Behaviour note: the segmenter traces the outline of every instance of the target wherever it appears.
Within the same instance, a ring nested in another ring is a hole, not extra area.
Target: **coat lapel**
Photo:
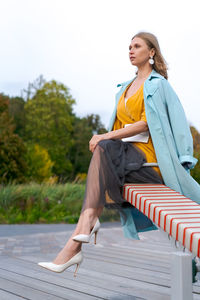
[[[156,91],[158,88],[157,80],[152,80],[152,78],[164,78],[163,76],[158,73],[153,69],[148,78],[145,80],[144,85],[143,91],[144,95],[144,101],[149,103],[148,104],[153,108],[151,109],[155,110],[155,108],[151,101],[147,101],[150,100],[149,97],[153,96],[153,95]],[[117,84],[117,87],[121,87],[121,88],[116,95],[115,102],[115,107],[109,123],[108,130],[111,131],[113,127],[115,121],[117,110],[117,106],[120,98],[123,93],[127,87],[137,76],[134,77],[134,78],[128,81],[121,83]]]

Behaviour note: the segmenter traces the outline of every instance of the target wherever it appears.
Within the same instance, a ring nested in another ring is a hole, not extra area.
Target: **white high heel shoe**
[[[74,277],[76,277],[76,274],[78,270],[79,266],[82,262],[83,260],[83,256],[81,251],[75,255],[68,261],[64,264],[60,264],[58,265],[51,262],[39,262],[38,265],[51,271],[59,273],[63,272],[66,269],[74,264],[77,264],[77,266],[74,273]]]
[[[85,243],[89,243],[89,242],[93,233],[94,235],[95,233],[94,244],[96,244],[96,240],[98,231],[100,227],[100,223],[98,218],[90,234],[88,235],[84,234],[80,234],[75,236],[72,238],[73,240]]]

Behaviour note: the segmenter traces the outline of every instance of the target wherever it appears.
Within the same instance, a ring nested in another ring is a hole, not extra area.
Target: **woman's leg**
[[[140,165],[146,161],[140,153],[129,144],[124,146],[123,142],[108,140],[99,142],[101,143],[97,146],[93,154],[90,164],[88,172],[85,195],[80,216],[75,230],[64,247],[55,259],[54,263],[60,264],[64,263],[81,250],[81,242],[75,241],[72,239],[74,235],[81,234],[89,234],[97,219],[100,215],[106,203],[105,195],[105,191],[107,191],[109,196],[114,200],[114,206],[120,208],[121,202],[125,202],[122,197],[120,187],[123,183],[123,180],[125,174],[124,169],[128,170],[129,175],[130,176],[125,175],[126,179],[130,178],[130,182],[154,182],[155,174],[148,173],[146,169],[142,168],[139,170],[133,171],[129,171],[129,167],[136,163]]]
[[[82,243],[77,241],[72,240],[73,236],[80,234],[89,234],[95,224],[97,219],[101,214],[104,207],[103,203],[105,198],[103,181],[104,183],[104,175],[102,171],[101,165],[102,161],[101,149],[97,146],[93,154],[88,172],[85,196],[80,216],[76,227],[63,249],[59,253],[56,258],[53,262],[56,264],[62,264],[66,262],[77,253],[81,250]]]
[[[65,263],[72,257],[81,250],[82,243],[80,242],[75,241],[71,238],[76,235],[80,233],[88,234],[90,233],[92,228],[90,229],[91,225],[93,227],[96,221],[97,217],[99,217],[103,209],[103,207],[101,207],[97,209],[87,209],[83,212],[81,214],[79,218],[79,220],[75,229],[64,247],[59,253],[53,263],[58,264],[63,264]]]

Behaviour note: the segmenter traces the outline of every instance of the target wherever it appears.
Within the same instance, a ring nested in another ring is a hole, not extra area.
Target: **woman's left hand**
[[[89,142],[89,149],[91,152],[95,152],[94,151],[98,143],[102,140],[106,139],[106,134],[101,134],[97,135],[93,135],[93,136]]]

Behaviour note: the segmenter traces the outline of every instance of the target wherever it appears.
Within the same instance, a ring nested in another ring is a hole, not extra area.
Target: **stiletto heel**
[[[38,265],[51,271],[55,272],[60,273],[67,269],[69,267],[75,264],[77,264],[77,265],[76,269],[74,273],[74,277],[76,277],[76,274],[78,270],[79,266],[82,262],[83,260],[83,256],[81,251],[75,255],[68,261],[64,264],[62,264],[58,265],[51,262],[42,262],[38,263]]]
[[[79,267],[80,264],[77,264],[74,274],[74,276],[75,278],[78,271]]]
[[[96,244],[97,235],[98,231],[95,232],[94,240],[94,244]]]
[[[76,241],[87,243],[89,243],[89,242],[91,238],[92,234],[95,234],[94,244],[96,244],[96,236],[98,231],[100,227],[100,223],[98,217],[97,220],[90,234],[88,235],[84,234],[80,234],[73,237],[72,239]]]

